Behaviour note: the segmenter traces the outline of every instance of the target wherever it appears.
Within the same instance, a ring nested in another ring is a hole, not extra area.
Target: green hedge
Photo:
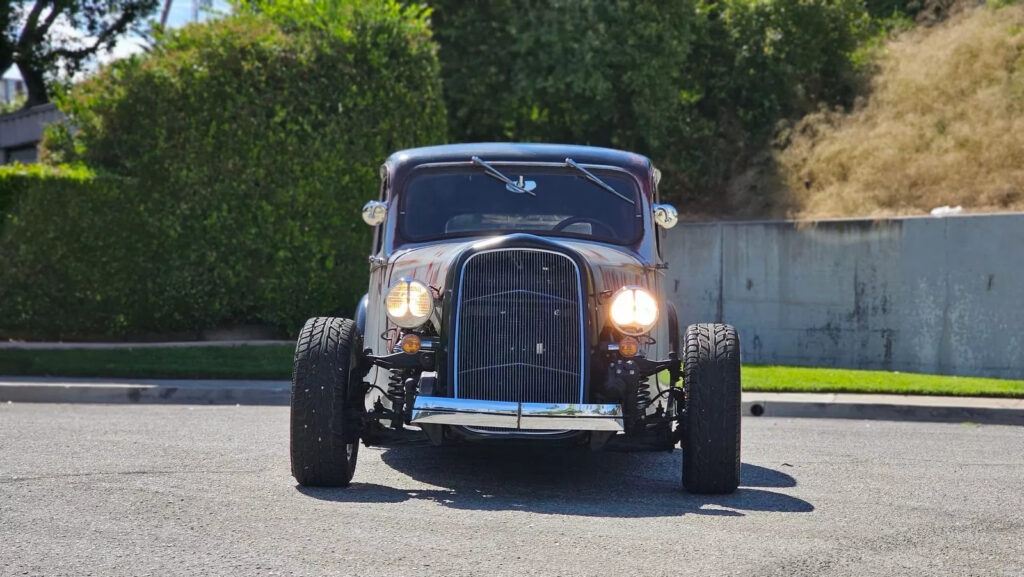
[[[132,200],[127,193],[134,189],[121,178],[97,175],[83,167],[50,167],[35,165],[28,167],[0,167],[0,195],[11,199],[11,213],[0,235],[0,325],[0,336],[65,336],[69,328],[73,334],[99,334],[124,330],[128,317],[136,315],[140,304],[135,288],[133,265],[139,265],[138,250],[141,238],[148,230],[134,218]]]
[[[31,331],[34,336],[59,336],[194,332],[241,323],[269,325],[294,333],[308,315],[349,314],[366,287],[370,230],[358,217],[361,204],[378,193],[378,165],[394,149],[444,141],[445,121],[436,56],[425,13],[388,2],[348,2],[348,9],[301,21],[275,21],[271,15],[245,14],[182,29],[161,37],[150,54],[116,63],[75,88],[61,104],[78,133],[54,132],[47,146],[56,158],[77,157],[88,166],[119,177],[123,186],[110,188],[98,177],[33,188],[22,200],[3,258],[15,251],[18,264],[0,283],[19,305],[0,318],[0,327]],[[65,207],[53,204],[65,197],[77,197]]]

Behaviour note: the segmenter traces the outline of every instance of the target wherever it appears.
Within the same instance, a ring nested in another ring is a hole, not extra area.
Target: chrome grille
[[[463,265],[459,287],[459,301],[456,315],[454,360],[455,398],[520,402],[583,403],[582,373],[583,366],[581,278],[576,265],[567,255],[538,249],[499,249],[472,255]]]

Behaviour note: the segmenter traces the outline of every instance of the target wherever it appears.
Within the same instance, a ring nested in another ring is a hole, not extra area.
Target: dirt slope
[[[962,205],[966,211],[997,211],[1024,210],[1024,6],[1019,4],[997,9],[985,6],[962,13],[935,27],[914,29],[887,43],[868,98],[849,113],[823,112],[807,116],[781,137],[785,147],[775,153],[788,198],[778,199],[789,207],[789,215],[803,218],[921,214],[941,205]]]

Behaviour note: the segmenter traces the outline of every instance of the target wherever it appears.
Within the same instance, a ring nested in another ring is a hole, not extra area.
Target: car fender
[[[360,300],[357,306],[355,317],[357,331],[360,336],[365,337],[366,318],[367,314],[368,300],[368,294],[364,294]]]

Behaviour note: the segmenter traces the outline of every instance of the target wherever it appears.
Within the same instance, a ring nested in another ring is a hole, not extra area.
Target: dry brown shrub
[[[999,9],[983,7],[963,12],[934,27],[911,30],[888,43],[867,102],[850,112],[822,111],[803,118],[785,136],[787,146],[777,153],[781,174],[789,189],[791,215],[803,218],[919,214],[941,205],[961,205],[968,211],[1024,210],[1024,7],[1020,4]]]

